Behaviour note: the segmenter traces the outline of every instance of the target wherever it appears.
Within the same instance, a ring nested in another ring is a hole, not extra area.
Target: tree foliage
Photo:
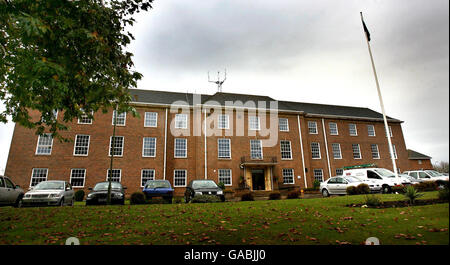
[[[441,172],[448,173],[449,171],[449,162],[441,161],[439,162],[438,162],[434,164],[433,163],[433,167],[436,171]]]
[[[126,47],[135,37],[125,29],[134,23],[133,14],[150,9],[152,0],[112,0],[108,1],[94,0],[0,0],[0,99],[6,108],[0,115],[0,121],[6,123],[8,115],[15,122],[28,128],[34,128],[38,134],[42,134],[46,128],[55,135],[59,137],[58,131],[67,129],[66,123],[82,115],[101,110],[105,112],[118,103],[119,111],[130,111],[136,114],[134,109],[128,105],[131,99],[127,89],[134,87],[142,75],[133,70],[132,53],[126,51]],[[41,119],[31,119],[29,110],[38,110],[41,114]],[[53,117],[53,110],[59,110],[63,115],[62,121],[56,121]]]

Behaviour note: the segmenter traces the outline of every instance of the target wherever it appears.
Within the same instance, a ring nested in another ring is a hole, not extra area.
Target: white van
[[[412,182],[404,177],[399,176],[399,180],[395,177],[395,173],[387,169],[383,168],[359,168],[357,169],[352,169],[344,170],[343,173],[344,176],[352,176],[358,178],[362,180],[374,180],[378,182],[382,187],[382,193],[389,193],[392,191],[392,187],[406,185],[410,185]]]

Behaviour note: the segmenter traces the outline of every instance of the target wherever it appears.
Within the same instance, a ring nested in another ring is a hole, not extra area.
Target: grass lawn
[[[338,244],[344,242],[361,245],[368,237],[378,237],[381,244],[449,244],[449,203],[422,206],[382,209],[354,208],[345,207],[346,203],[364,203],[364,196],[342,196],[328,198],[243,202],[234,202],[199,204],[164,204],[109,206],[93,206],[87,207],[79,203],[72,207],[13,208],[9,207],[0,207],[0,244],[64,244],[67,237],[78,237],[81,244],[183,244],[231,244],[235,245],[260,244]],[[402,195],[381,195],[384,201],[404,199]],[[426,192],[422,199],[437,198],[437,192]]]

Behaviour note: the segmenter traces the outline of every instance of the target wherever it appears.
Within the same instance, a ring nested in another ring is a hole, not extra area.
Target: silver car
[[[329,179],[325,181],[320,183],[320,190],[323,196],[323,197],[327,197],[331,195],[343,195],[347,194],[347,187],[351,186],[356,187],[361,184],[365,184],[369,185],[371,193],[377,193],[381,191],[381,186],[378,182],[371,180],[361,180],[355,177],[351,176],[336,176]]]
[[[14,185],[14,184],[8,177],[4,176],[0,176],[0,205],[12,205],[15,207],[21,207],[22,203],[22,199],[24,195],[24,191],[18,185]]]
[[[64,181],[42,181],[31,189],[29,192],[25,193],[23,200],[23,206],[34,205],[38,205],[42,206],[53,205],[61,206],[68,205],[73,206],[74,202],[74,192],[71,186],[68,182]]]

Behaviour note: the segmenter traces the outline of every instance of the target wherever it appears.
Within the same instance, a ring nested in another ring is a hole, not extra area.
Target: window
[[[294,170],[292,169],[282,169],[283,180],[283,184],[294,184]]]
[[[33,168],[31,179],[31,183],[30,186],[33,187],[43,181],[46,181],[47,179],[48,169],[46,168]]]
[[[317,128],[317,122],[313,121],[308,121],[308,130],[310,134],[316,134],[318,133]]]
[[[174,170],[174,187],[184,187],[186,186],[186,182],[187,176],[186,170]]]
[[[48,122],[56,121],[57,119],[58,114],[58,110],[56,109],[55,108],[52,112],[52,114],[51,118]],[[47,121],[43,116],[41,119],[41,122],[47,122]]]
[[[289,131],[289,127],[288,120],[287,118],[279,118],[279,130],[281,131],[285,131],[285,132]]]
[[[418,160],[418,164],[422,164],[422,160]]]
[[[187,114],[176,114],[175,117],[175,128],[182,129],[186,129],[187,127]]]
[[[314,175],[314,179],[320,182],[323,182],[323,170],[321,169],[314,169],[313,171]]]
[[[185,138],[175,138],[175,142],[174,157],[177,158],[186,158],[187,156],[187,139]]]
[[[358,144],[352,144],[353,158],[356,159],[361,159],[360,145]]]
[[[86,169],[72,169],[71,172],[70,180],[70,184],[74,187],[80,187],[80,188],[84,187],[86,171]]]
[[[251,159],[261,159],[263,158],[262,149],[262,141],[260,140],[250,140],[250,149]]]
[[[87,156],[88,154],[89,149],[90,137],[89,135],[76,135],[74,146],[74,155],[79,156]]]
[[[232,173],[231,169],[219,169],[218,172],[218,178],[219,182],[221,182],[226,186],[231,186],[232,184]]]
[[[142,156],[145,157],[155,157],[156,155],[156,138],[150,137],[144,137],[143,140],[143,147]]]
[[[340,145],[339,143],[332,143],[332,148],[333,158],[336,159],[342,159],[342,157]]]
[[[389,132],[390,137],[392,138],[393,137],[392,128],[391,126],[388,126]]]
[[[367,125],[368,131],[368,136],[376,136],[375,131],[374,125]]]
[[[111,181],[114,182],[121,182],[121,169],[111,169],[113,170],[108,169],[107,174],[106,182],[107,180],[108,182],[110,177],[111,179]]]
[[[36,154],[39,155],[50,155],[52,150],[52,146],[53,140],[52,136],[50,133],[48,133],[44,134],[39,136],[36,150]]]
[[[115,136],[114,139],[111,135],[110,140],[109,156],[115,155],[113,156],[122,156],[123,154],[124,141],[124,137],[122,136]],[[112,146],[114,142],[114,154]]]
[[[80,118],[78,120],[78,124],[92,124],[92,118],[88,117],[90,116],[86,114],[82,114]],[[93,110],[91,113],[91,116],[93,116]]]
[[[280,141],[281,153],[281,158],[284,159],[292,159],[291,142],[286,140],[282,140]]]
[[[156,112],[145,112],[144,127],[157,127],[157,121],[158,113]]]
[[[229,115],[218,115],[218,129],[229,129]]]
[[[320,149],[320,144],[316,142],[312,142],[311,145],[311,150],[312,158],[315,159],[319,159],[321,158]]]
[[[116,110],[114,110],[113,112],[112,123],[113,126],[115,121],[116,123],[116,125],[119,126],[125,126],[126,122],[126,112],[123,112],[118,115]],[[116,117],[117,114],[117,119]]]
[[[336,175],[339,176],[343,175],[343,169],[342,168],[338,168],[337,170],[336,168]]]
[[[356,124],[349,124],[349,132],[350,136],[357,136],[357,129]]]
[[[260,122],[259,117],[255,116],[249,116],[249,126],[250,130],[260,130]]]
[[[379,153],[378,145],[376,144],[371,144],[371,148],[372,158],[374,159],[378,159],[380,158]]]
[[[394,159],[397,159],[397,155],[396,148],[394,144],[392,144],[393,153],[394,157]]]
[[[142,169],[141,174],[141,187],[144,187],[146,182],[149,180],[154,180],[155,178],[155,170],[153,169]]]
[[[218,157],[221,158],[231,158],[231,143],[230,139],[218,139]]]
[[[331,122],[329,124],[330,135],[338,135],[338,130],[337,123]]]

